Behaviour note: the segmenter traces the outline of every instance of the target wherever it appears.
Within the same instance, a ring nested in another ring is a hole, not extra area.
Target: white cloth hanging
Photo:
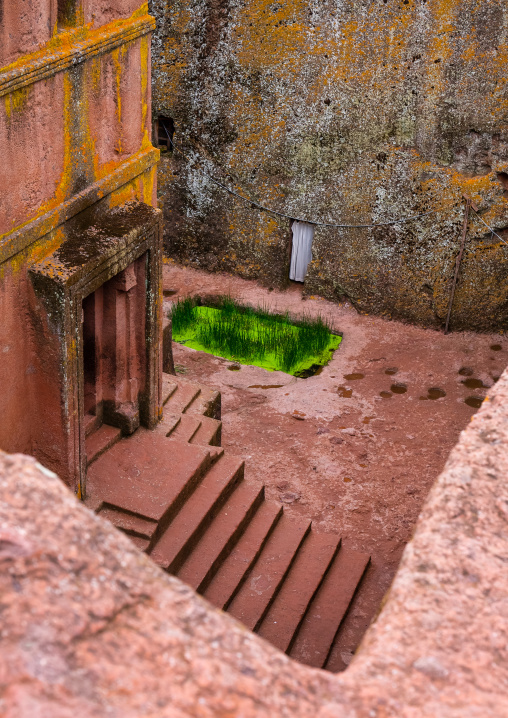
[[[311,248],[314,234],[314,225],[304,222],[294,221],[292,227],[293,236],[292,243],[292,249],[290,271],[290,279],[296,281],[303,282],[307,272],[308,265],[312,258]]]

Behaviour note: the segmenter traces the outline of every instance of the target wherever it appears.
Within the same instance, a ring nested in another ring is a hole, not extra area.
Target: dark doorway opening
[[[83,299],[82,305],[83,347],[83,401],[85,436],[89,437],[104,424],[120,429],[124,436],[133,433],[140,424],[140,395],[144,392],[146,381],[146,347],[145,343],[146,305],[146,255],[143,255],[124,270],[106,282],[94,292]]]
[[[102,320],[102,303],[103,293],[101,288],[84,298],[83,303],[83,358],[85,431],[87,436],[102,424],[102,398],[100,394],[101,383],[98,379],[98,371],[100,363],[100,348],[99,344],[101,335],[100,328]]]
[[[158,149],[168,152],[173,152],[173,139],[175,128],[173,119],[167,116],[159,115],[157,119],[156,136]]]
[[[57,27],[62,30],[76,26],[78,24],[80,4],[80,0],[57,0]]]

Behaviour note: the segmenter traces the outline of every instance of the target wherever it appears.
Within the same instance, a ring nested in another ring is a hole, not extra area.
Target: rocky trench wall
[[[224,192],[203,173],[203,169],[243,195],[293,217],[343,224],[376,224],[433,211],[418,221],[367,229],[335,229],[317,226],[305,291],[338,301],[346,297],[361,311],[378,313],[430,326],[444,325],[464,215],[463,193],[473,199],[483,220],[508,241],[508,100],[506,74],[508,55],[508,8],[503,0],[276,0],[151,0],[150,8],[158,23],[153,42],[153,118],[162,115],[175,121],[174,141],[186,152],[187,160],[177,153],[163,155],[159,170],[160,199],[164,202],[167,252],[174,258],[208,270],[225,270],[275,286],[284,286],[289,274],[290,221],[262,212]],[[508,314],[508,247],[472,214],[452,316],[452,328],[483,331],[504,328]]]
[[[0,454],[0,713],[7,718],[22,718],[35,715],[45,718],[120,716],[127,718],[290,717],[307,718],[498,718],[508,714],[508,424],[508,374],[506,370],[459,440],[427,500],[386,601],[345,673],[334,675],[297,664],[193,593],[191,589],[158,568],[122,534],[83,506],[56,476],[27,456]]]

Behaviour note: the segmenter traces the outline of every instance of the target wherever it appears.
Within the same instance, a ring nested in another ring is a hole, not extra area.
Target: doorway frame
[[[86,455],[85,448],[82,304],[84,299],[146,253],[146,296],[145,319],[146,373],[145,387],[140,396],[140,419],[142,424],[152,430],[161,418],[162,366],[162,212],[141,203],[130,203],[122,207],[107,211],[90,227],[70,235],[57,250],[29,270],[35,292],[44,307],[52,329],[53,350],[59,360],[58,375],[54,377],[55,391],[59,391],[62,416],[62,436],[54,438],[59,448],[58,456],[52,468],[83,500],[86,496]]]

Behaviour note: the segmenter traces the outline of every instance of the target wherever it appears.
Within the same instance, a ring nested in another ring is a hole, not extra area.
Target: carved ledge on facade
[[[83,63],[98,55],[104,54],[155,30],[155,19],[148,15],[125,20],[118,20],[95,30],[79,29],[56,38],[36,53],[23,57],[0,71],[0,97],[11,93],[52,76],[69,68]]]

